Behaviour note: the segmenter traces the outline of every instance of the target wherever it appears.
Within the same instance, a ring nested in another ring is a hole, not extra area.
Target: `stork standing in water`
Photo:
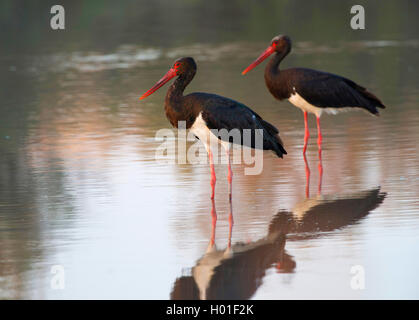
[[[259,147],[265,150],[272,150],[277,156],[282,158],[286,153],[277,128],[265,121],[257,114],[245,105],[230,99],[218,95],[199,92],[183,95],[183,91],[192,80],[196,73],[197,67],[193,58],[187,57],[178,59],[164,76],[149,90],[140,97],[140,101],[160,88],[172,78],[177,77],[173,84],[168,89],[165,100],[165,112],[168,119],[173,126],[177,129],[179,121],[186,121],[186,129],[190,129],[204,144],[208,153],[210,165],[212,194],[210,199],[214,198],[216,178],[214,171],[214,165],[210,142],[212,140],[222,144],[227,154],[228,162],[228,172],[229,194],[231,198],[232,173],[230,163],[230,151],[229,153],[230,142],[236,143],[237,141],[230,141],[230,137],[217,136],[213,133],[219,130],[224,129],[230,132],[233,129],[238,129],[242,136],[241,143],[254,148]],[[250,144],[243,139],[243,130],[251,129],[251,140]],[[257,131],[263,133],[263,145],[257,146],[255,142]]]
[[[279,69],[279,64],[291,52],[291,40],[288,36],[280,35],[273,38],[268,48],[251,64],[242,72],[243,75],[255,67],[268,57],[273,54],[273,55],[266,67],[264,76],[267,87],[273,96],[279,100],[288,99],[292,104],[304,111],[305,133],[303,153],[305,154],[309,137],[309,133],[307,119],[307,112],[315,114],[317,119],[318,140],[319,154],[321,160],[322,137],[320,125],[320,117],[323,112],[335,114],[341,111],[353,108],[360,108],[366,110],[377,117],[379,113],[377,108],[385,108],[382,102],[373,94],[351,80],[338,75],[310,69],[306,68],[293,68],[282,70]]]

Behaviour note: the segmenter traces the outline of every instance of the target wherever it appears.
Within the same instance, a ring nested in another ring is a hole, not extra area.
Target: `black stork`
[[[321,148],[322,138],[320,126],[320,117],[323,112],[334,114],[350,108],[359,108],[364,109],[374,115],[379,115],[377,108],[385,108],[382,102],[373,94],[351,80],[338,75],[306,68],[291,68],[283,70],[279,70],[279,63],[291,52],[291,39],[285,35],[280,35],[273,38],[268,48],[251,64],[241,73],[245,74],[271,55],[274,54],[266,67],[264,76],[267,87],[273,96],[279,100],[288,99],[292,104],[304,111],[305,133],[303,153],[305,154],[309,135],[307,119],[307,112],[315,113],[317,120],[319,155],[321,156]]]
[[[217,131],[223,129],[229,132],[234,129],[238,129],[243,137],[243,130],[250,129],[251,135],[251,141],[250,145],[246,144],[245,139],[241,139],[241,144],[253,147],[258,147],[254,144],[256,132],[262,132],[263,136],[263,150],[272,150],[277,156],[282,158],[286,153],[279,135],[278,129],[264,120],[256,113],[242,103],[218,95],[199,92],[183,95],[183,91],[192,80],[196,73],[197,67],[193,58],[189,57],[185,57],[177,60],[165,75],[150,89],[140,97],[140,100],[150,95],[161,87],[171,79],[177,76],[177,78],[169,88],[166,95],[165,102],[165,112],[168,119],[174,128],[178,128],[178,121],[186,121],[186,129],[190,129],[204,144],[209,157],[211,177],[211,185],[212,189],[211,200],[214,196],[216,179],[214,171],[214,163],[209,140],[221,143],[226,152],[228,160],[228,172],[229,194],[231,200],[231,195],[232,173],[230,163],[230,151],[229,153],[230,142],[236,143],[238,141],[230,141],[230,137],[226,139],[225,135],[217,135]]]

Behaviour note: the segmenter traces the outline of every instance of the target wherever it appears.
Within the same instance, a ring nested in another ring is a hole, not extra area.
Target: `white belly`
[[[202,117],[202,113],[200,113],[193,124],[190,129],[190,131],[200,139],[205,146],[208,152],[211,146],[212,147],[219,144],[220,143],[222,144],[225,150],[229,150],[230,143],[225,141],[221,140],[210,131]]]
[[[296,92],[292,94],[288,100],[294,105],[304,111],[315,114],[319,118],[324,111],[327,113],[336,114],[339,112],[344,110],[344,108],[320,108],[313,105],[308,102]]]

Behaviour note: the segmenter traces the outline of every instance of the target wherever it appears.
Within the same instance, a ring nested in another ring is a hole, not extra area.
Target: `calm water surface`
[[[137,41],[132,33],[136,26],[118,29],[121,35],[120,43],[113,43],[113,36],[103,42],[79,42],[85,37],[82,29],[61,39],[45,37],[41,46],[29,43],[0,53],[1,82],[0,105],[0,298],[123,298],[146,299],[193,298],[281,299],[330,298],[360,299],[369,298],[419,298],[419,150],[419,121],[418,34],[392,33],[385,28],[359,39],[355,36],[331,36],[319,43],[296,31],[293,53],[284,61],[284,67],[305,66],[342,74],[369,88],[381,98],[387,106],[378,119],[361,111],[322,117],[323,141],[323,176],[320,175],[314,118],[310,118],[311,137],[306,164],[302,155],[304,128],[302,113],[286,101],[278,102],[268,93],[263,80],[263,66],[243,77],[239,74],[267,45],[270,38],[279,32],[276,25],[248,36],[241,34],[240,21],[219,39],[207,30],[208,41],[199,41],[194,34],[181,43],[158,44],[146,37]],[[194,56],[198,64],[198,73],[186,92],[201,91],[221,94],[243,102],[279,128],[289,154],[283,160],[266,151],[263,172],[255,176],[244,176],[244,165],[233,165],[233,197],[231,207],[227,195],[226,164],[216,165],[217,182],[215,202],[210,201],[209,165],[167,164],[155,160],[156,148],[162,143],[155,139],[156,130],[171,127],[164,116],[163,103],[167,86],[140,103],[137,98],[155,83],[179,56]],[[365,290],[351,290],[351,267],[361,265],[365,271]],[[53,265],[63,266],[65,273],[65,290],[51,289]],[[83,31],[93,34],[98,27],[93,25]],[[299,27],[288,20],[290,32]],[[311,173],[307,181],[307,165]]]

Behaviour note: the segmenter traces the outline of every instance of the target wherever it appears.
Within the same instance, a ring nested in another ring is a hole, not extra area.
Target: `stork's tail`
[[[362,97],[365,103],[366,104],[362,107],[371,113],[377,116],[379,116],[379,111],[376,109],[379,108],[385,109],[386,107],[382,102],[377,96],[370,92],[365,88],[361,86],[350,80],[346,82],[359,93]]]
[[[278,157],[283,158],[283,155],[287,153],[283,146],[283,143],[279,135],[279,132],[277,128],[263,119],[261,119],[262,124],[264,129],[264,149],[267,150],[272,150]]]

